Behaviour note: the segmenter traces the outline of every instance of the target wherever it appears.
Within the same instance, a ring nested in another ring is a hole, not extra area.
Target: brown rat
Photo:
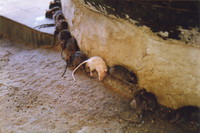
[[[58,38],[59,43],[63,43],[63,46],[62,44],[61,48],[63,51],[66,47],[66,44],[69,39],[72,38],[70,31],[66,29],[64,29],[60,31],[59,32],[57,36],[57,40]]]
[[[58,36],[58,39],[58,40],[62,40],[63,39],[66,40],[65,38],[67,38],[71,37],[71,35],[69,31],[68,30],[68,22],[67,24],[66,20],[59,20],[56,24],[54,34],[54,41],[52,46],[50,47],[52,47],[56,44],[56,40]],[[61,39],[59,39],[59,38],[63,38]],[[61,36],[58,35],[63,35]],[[66,34],[66,37],[65,36]]]
[[[59,0],[54,0],[53,2],[51,1],[49,5],[49,9],[53,9],[52,8],[57,6],[61,8],[62,8],[61,3],[61,1]]]
[[[116,66],[112,66],[109,70],[108,73],[113,77],[124,82],[125,83],[133,84],[137,84],[137,78],[135,74],[131,71],[123,66],[118,65],[114,65]]]
[[[75,53],[75,52],[79,50],[79,49],[76,39],[74,37],[70,37],[68,33],[67,35],[66,33],[65,38],[68,36],[67,40],[64,40],[63,38],[65,45],[63,46],[65,46],[63,50],[62,48],[61,54],[62,58],[67,61],[68,64],[72,63],[71,62],[71,58]],[[63,56],[63,51],[65,54],[65,59]]]
[[[80,51],[76,51],[74,55],[72,56],[71,60],[72,62],[71,63],[74,68],[75,68],[84,61],[88,59],[87,58],[86,54],[84,54],[84,53]]]
[[[53,15],[54,15],[56,11],[60,10],[62,9],[58,6],[56,6],[48,10],[46,10],[45,17],[48,18],[53,19]]]
[[[58,10],[54,12],[53,17],[54,22],[56,23],[60,20],[66,20],[64,15],[62,11],[60,10]]]
[[[157,100],[155,95],[151,93],[146,91],[145,89],[140,89],[142,90],[138,90],[136,93],[135,91],[134,98],[131,102],[130,105],[131,103],[131,108],[132,106],[135,110],[136,108],[136,112],[141,115],[143,115],[143,113],[147,112],[145,111],[155,112],[156,108],[157,110],[157,104],[158,106]]]
[[[75,54],[72,55],[70,60],[70,64],[67,64],[67,60],[66,62],[66,66],[64,71],[62,75],[63,77],[65,73],[68,66],[71,65],[73,65],[71,66],[75,68],[76,67],[81,63],[86,60],[87,60],[87,56],[82,52],[80,51],[76,51]],[[85,73],[85,70],[83,66],[80,67],[84,70]]]
[[[174,111],[175,117],[171,120],[169,121],[172,123],[179,124],[177,123],[186,122],[195,122],[199,124],[200,124],[200,109],[198,107],[194,106],[184,106],[180,108],[178,108],[178,109]]]

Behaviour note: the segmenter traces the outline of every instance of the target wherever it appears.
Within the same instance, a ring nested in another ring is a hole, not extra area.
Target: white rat
[[[74,75],[75,71],[82,65],[86,63],[86,66],[90,68],[90,73],[91,77],[93,75],[92,72],[94,70],[96,70],[98,74],[99,81],[101,81],[106,75],[108,68],[107,70],[107,66],[105,62],[102,58],[98,56],[93,56],[95,57],[92,57],[86,60],[80,64],[74,69],[72,73],[72,78],[73,76],[74,81],[76,81]]]

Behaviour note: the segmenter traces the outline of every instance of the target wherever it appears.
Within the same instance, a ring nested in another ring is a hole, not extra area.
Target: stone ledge
[[[53,36],[54,35],[50,34],[36,30],[33,29],[27,26],[12,20],[7,18],[3,16],[0,16],[0,35],[4,37],[7,37],[12,40],[17,41],[24,42],[25,44],[29,44],[35,46],[47,45],[51,45],[53,41]]]
[[[0,9],[0,34],[4,35],[15,41],[19,41],[36,46],[43,45],[51,45],[53,41],[53,34],[55,27],[44,28],[40,29],[34,29],[33,27],[43,24],[54,23],[53,19],[49,19],[45,18],[45,10],[48,9],[49,4],[49,0],[43,0],[41,4],[41,0],[35,0],[34,2],[30,0],[23,1],[13,0],[7,0],[5,1],[0,1],[1,8]]]

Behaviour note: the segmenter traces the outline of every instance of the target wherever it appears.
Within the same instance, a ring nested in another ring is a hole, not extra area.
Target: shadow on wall
[[[166,31],[170,34],[166,38],[178,39],[179,41],[180,37],[179,36],[181,32],[178,28],[188,29],[195,28],[199,28],[200,30],[200,1],[169,1],[171,0],[165,1],[148,1],[126,0],[120,1],[122,0],[84,0],[86,4],[89,4],[95,7],[98,11],[106,10],[107,14],[111,14],[121,18],[127,19],[131,19],[137,21],[137,26],[145,25],[151,28],[153,32]]]

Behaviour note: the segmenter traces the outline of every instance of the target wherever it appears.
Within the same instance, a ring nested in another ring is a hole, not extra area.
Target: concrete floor
[[[50,23],[54,23],[55,22],[51,19],[49,19],[45,18],[45,11],[48,10],[48,7],[50,0],[11,0],[0,0],[0,16],[1,16],[5,17],[22,24],[32,28],[38,25]],[[46,33],[53,34],[54,30],[54,27],[50,27],[48,28],[36,29]]]

